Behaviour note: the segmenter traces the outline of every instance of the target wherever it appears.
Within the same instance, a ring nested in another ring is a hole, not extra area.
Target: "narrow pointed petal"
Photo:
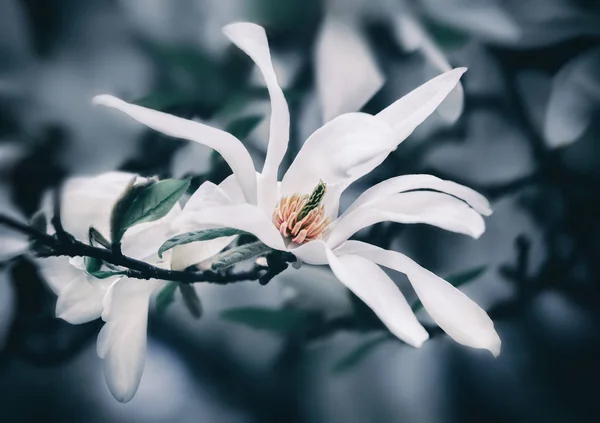
[[[278,168],[287,150],[290,126],[290,118],[288,106],[283,92],[278,83],[271,59],[268,41],[264,28],[252,23],[241,22],[224,26],[223,31],[228,38],[254,61],[262,73],[268,90],[271,102],[270,132],[268,148],[264,165],[259,182],[258,192],[259,196],[259,206],[264,210],[272,210],[277,200],[277,186]]]
[[[424,191],[415,191],[391,195],[357,208],[339,220],[332,230],[327,240],[328,245],[332,248],[339,245],[359,230],[379,222],[388,221],[407,224],[422,223],[436,226],[446,230],[464,234],[477,238],[485,231],[485,223],[481,215],[462,201],[446,194]]]
[[[457,85],[461,76],[466,72],[467,68],[457,68],[444,73],[434,78],[412,91],[376,115],[390,125],[394,129],[397,145],[405,139],[413,132],[415,128],[431,115],[448,95]]]
[[[325,19],[318,35],[315,56],[315,69],[317,88],[323,115],[323,121],[327,122],[339,115],[345,113],[358,111],[383,85],[384,78],[367,43],[356,23],[330,17]]]
[[[488,200],[483,196],[472,189],[454,182],[440,179],[432,175],[418,174],[406,175],[391,178],[373,186],[362,193],[346,211],[344,215],[359,207],[387,196],[396,193],[415,190],[433,190],[449,194],[466,202],[480,214],[487,216],[492,213]]]
[[[289,251],[295,255],[300,261],[313,265],[322,265],[328,263],[326,252],[327,244],[323,241],[319,239],[298,246],[292,245],[289,246]]]
[[[106,382],[113,396],[120,402],[127,402],[133,398],[139,386],[145,363],[148,309],[150,297],[153,291],[164,285],[164,282],[152,280],[144,281],[123,278],[111,287],[108,293],[102,318],[107,322],[99,334],[97,348],[100,357],[104,359],[104,371]]]
[[[385,250],[372,245],[356,241],[349,241],[334,252],[340,255],[348,254],[361,256],[378,264],[400,272],[406,274],[425,309],[435,322],[451,337],[460,344],[475,348],[487,349],[495,356],[499,355],[501,348],[501,341],[495,329],[492,321],[485,311],[463,293],[446,281],[422,267],[403,254],[393,251]]]
[[[434,75],[440,72],[446,72],[452,69],[447,59],[442,51],[426,30],[422,27],[421,23],[416,20],[410,14],[406,13],[400,15],[395,23],[398,37],[406,50],[411,51],[420,50],[427,61],[425,74],[429,76],[430,72],[435,72]],[[456,86],[438,107],[437,112],[447,123],[452,124],[459,118],[462,113],[464,105],[464,91],[460,81]]]
[[[251,203],[256,203],[256,182],[254,166],[249,153],[240,141],[232,135],[228,133],[201,123],[171,115],[158,111],[131,104],[110,95],[101,95],[94,98],[94,103],[119,110],[139,122],[155,130],[172,137],[184,139],[208,146],[220,153],[231,168],[233,172],[237,176],[247,201]]]
[[[388,154],[396,148],[392,131],[388,125],[377,118],[363,113],[349,113],[337,117],[313,133],[306,141],[282,180],[281,189],[283,195],[290,195],[294,193],[310,193],[320,180],[326,183],[330,193],[336,192],[336,187],[345,187],[355,180],[369,172],[383,161]],[[337,190],[338,200],[342,190]]]
[[[279,250],[287,250],[279,232],[272,222],[270,218],[266,216],[259,207],[248,204],[235,204],[237,205],[220,206],[208,208],[199,211],[196,216],[196,222],[203,225],[213,225],[217,227],[228,227],[242,230],[253,234],[265,244],[272,248]]]
[[[331,250],[327,249],[327,256],[331,269],[338,279],[360,299],[367,304],[393,334],[408,344],[418,348],[428,339],[429,335],[417,320],[404,296],[391,279],[375,264],[368,260],[357,255],[346,255],[338,258]]]

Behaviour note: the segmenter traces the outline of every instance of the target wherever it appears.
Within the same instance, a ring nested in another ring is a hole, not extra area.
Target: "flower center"
[[[324,207],[321,203],[326,191],[326,185],[321,180],[310,195],[304,195],[294,194],[290,196],[283,197],[275,209],[273,215],[273,222],[283,236],[291,238],[292,242],[299,244],[305,243],[319,238],[323,233],[330,221],[329,217],[324,217]]]

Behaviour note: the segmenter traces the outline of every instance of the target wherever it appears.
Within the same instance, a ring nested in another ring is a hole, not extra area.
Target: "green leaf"
[[[125,275],[127,271],[103,271],[98,271],[92,272],[87,272],[92,276],[98,279],[105,279],[113,276],[120,275]]]
[[[338,361],[333,367],[332,371],[339,374],[340,373],[345,372],[353,368],[362,362],[372,352],[381,344],[385,341],[390,339],[388,333],[366,341],[365,341],[352,350]]]
[[[460,272],[449,276],[444,279],[456,288],[466,283],[470,282],[479,278],[486,271],[488,266],[482,266]],[[422,303],[418,300],[412,307],[413,312],[419,311],[422,307]]]
[[[440,48],[447,50],[458,48],[468,43],[470,37],[466,33],[452,27],[433,21],[426,21],[426,28],[428,32]]]
[[[262,122],[264,116],[258,115],[250,115],[234,120],[228,124],[225,130],[239,139],[242,140],[248,137],[253,130]]]
[[[102,261],[96,258],[88,257],[84,257],[84,263],[87,274],[88,273],[92,275],[97,272],[99,272],[102,266]]]
[[[198,320],[202,314],[202,305],[200,299],[192,285],[186,284],[179,284],[179,288],[186,306],[191,315]]]
[[[242,245],[231,249],[217,255],[213,260],[211,266],[212,270],[218,271],[225,269],[243,261],[249,260],[271,251],[272,249],[260,241],[258,241],[251,243]]]
[[[165,252],[179,245],[183,245],[195,242],[204,241],[236,235],[246,234],[247,232],[232,228],[213,228],[190,232],[178,235],[169,239],[162,244],[158,251],[159,258],[161,258]]]
[[[114,244],[119,244],[126,230],[138,224],[148,222],[155,221],[165,216],[179,200],[186,191],[189,185],[189,180],[166,179],[161,181],[148,183],[138,186],[130,186],[118,202],[114,206],[111,217],[111,236]]]
[[[255,329],[273,332],[282,333],[297,331],[311,322],[311,316],[305,312],[299,310],[287,309],[271,309],[255,307],[244,307],[240,308],[235,308],[227,310],[221,313],[221,317],[230,322],[247,326]]]
[[[174,302],[175,296],[175,292],[179,284],[176,282],[168,282],[159,292],[156,298],[156,309],[158,314],[164,314],[167,308]]]
[[[93,246],[97,243],[105,248],[109,249],[111,248],[111,244],[110,243],[99,231],[94,228],[90,226],[88,233],[89,240],[89,244]]]

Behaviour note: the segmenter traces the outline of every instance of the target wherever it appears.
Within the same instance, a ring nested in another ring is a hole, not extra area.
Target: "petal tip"
[[[109,107],[115,103],[118,99],[111,95],[105,94],[101,94],[103,95],[98,95],[94,97],[93,96],[92,103],[94,105],[100,105],[109,106]]]

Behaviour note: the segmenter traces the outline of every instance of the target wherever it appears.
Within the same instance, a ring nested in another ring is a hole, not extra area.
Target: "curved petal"
[[[120,110],[135,120],[155,130],[172,137],[184,139],[205,145],[219,152],[237,176],[247,201],[251,203],[256,203],[256,182],[254,165],[248,152],[241,142],[231,134],[198,122],[185,119],[158,111],[131,104],[110,95],[100,95],[93,99],[93,103]]]
[[[427,32],[423,29],[422,25],[409,14],[407,13],[398,16],[396,24],[398,29],[397,34],[401,42],[407,50],[412,51],[419,49],[428,61],[426,66],[428,71],[433,69],[437,75],[438,72],[445,72],[452,69],[448,61],[443,52]],[[448,123],[453,123],[459,118],[462,113],[464,105],[464,91],[460,81],[456,86],[440,104],[437,110],[438,114]]]
[[[366,259],[356,255],[345,255],[338,258],[331,250],[327,249],[327,255],[330,266],[333,272],[339,280],[368,306],[370,307],[392,333],[405,342],[418,348],[430,337],[427,332],[418,321],[402,293],[394,283],[379,266]]]
[[[87,275],[84,271],[73,266],[68,257],[50,257],[37,260],[42,274],[49,286],[58,297],[56,308],[56,316],[72,324],[81,324],[99,318],[103,309],[103,301],[108,288],[119,278],[115,277],[100,280]]]
[[[322,265],[328,263],[326,254],[327,244],[321,240],[315,240],[310,242],[296,246],[292,244],[293,245],[288,246],[290,252],[294,254],[297,258],[303,262],[313,265]]]
[[[269,142],[264,166],[259,179],[258,192],[258,198],[259,206],[264,210],[273,210],[277,199],[277,188],[278,168],[287,150],[289,138],[290,118],[288,107],[284,94],[278,83],[271,59],[267,37],[264,28],[256,24],[242,22],[228,25],[223,28],[223,32],[231,41],[248,55],[256,64],[264,77],[271,101],[270,131]]]
[[[327,184],[329,188],[344,187],[369,172],[383,161],[388,154],[395,149],[393,134],[388,125],[379,119],[370,115],[362,113],[349,113],[337,117],[317,130],[308,138],[283,178],[281,185],[281,191],[283,195],[290,195],[294,193],[309,194],[321,180]],[[341,190],[337,190],[337,196],[341,195]]]
[[[431,115],[448,95],[457,85],[461,76],[466,72],[467,68],[457,68],[439,75],[412,91],[377,114],[376,116],[388,123],[394,129],[396,145],[400,143],[410,135],[418,125]]]
[[[203,209],[196,214],[196,220],[199,224],[212,225],[219,227],[228,227],[242,230],[253,234],[265,244],[274,249],[285,251],[286,247],[280,234],[272,222],[263,212],[259,207],[248,204],[235,204],[237,205],[220,206]]]
[[[65,230],[81,241],[87,243],[89,227],[93,226],[107,238],[110,234],[110,218],[113,206],[133,179],[138,178],[135,174],[123,172],[110,172],[90,177],[77,177],[68,179],[62,187],[61,204],[62,223]]]
[[[477,239],[485,230],[485,223],[482,217],[464,202],[446,194],[424,191],[410,192],[390,195],[356,209],[337,222],[328,236],[327,243],[332,248],[339,245],[359,230],[379,222],[388,221],[410,224],[415,223],[423,223],[437,226],[443,229],[472,236]]]
[[[451,337],[460,344],[475,348],[487,349],[495,356],[499,355],[501,347],[501,341],[495,329],[492,321],[485,311],[463,293],[452,285],[431,272],[423,268],[409,258],[402,254],[394,251],[385,250],[372,245],[356,241],[349,241],[334,252],[338,254],[356,254],[378,264],[400,272],[406,274],[414,289],[426,310],[436,323]]]
[[[352,22],[329,17],[324,20],[317,39],[314,62],[317,88],[322,109],[323,121],[326,122],[343,113],[358,111],[383,85],[384,78],[367,43],[356,24]]]
[[[204,182],[188,200],[182,212],[178,218],[173,224],[175,228],[175,234],[177,234],[204,229],[209,226],[197,223],[196,219],[197,213],[205,208],[229,205],[233,202],[226,192],[211,182]],[[171,268],[174,270],[181,270],[204,261],[218,253],[237,237],[232,236],[178,246],[172,250],[171,261]]]
[[[414,174],[412,175],[405,175],[391,178],[375,185],[363,192],[352,204],[345,212],[344,215],[361,206],[392,194],[408,191],[425,189],[429,190],[433,190],[449,194],[466,202],[479,213],[486,216],[490,215],[492,212],[490,205],[486,198],[474,190],[451,181],[443,180],[432,175],[420,174]]]
[[[128,402],[133,397],[139,386],[145,364],[147,319],[149,300],[153,291],[164,285],[164,282],[154,280],[144,281],[123,278],[112,286],[107,293],[104,311],[101,316],[106,322],[98,337],[97,350],[99,356],[104,359],[104,370],[106,382],[113,396],[120,402]]]

